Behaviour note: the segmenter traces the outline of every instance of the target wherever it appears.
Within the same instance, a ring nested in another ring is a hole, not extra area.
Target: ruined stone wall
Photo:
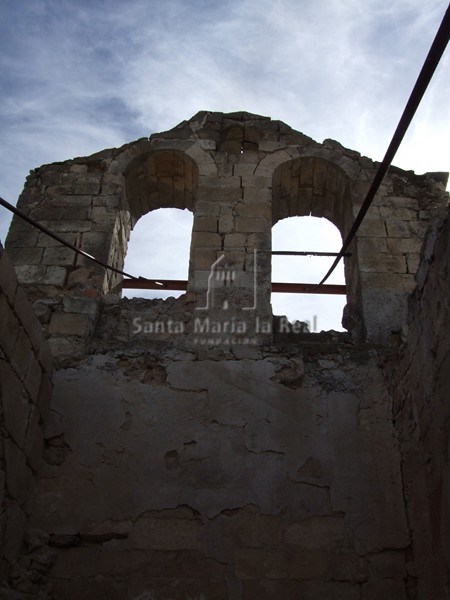
[[[223,279],[234,273],[234,285],[216,290],[215,307],[219,319],[224,305],[232,307],[236,316],[245,316],[246,309],[257,303],[260,317],[271,319],[271,226],[281,219],[293,216],[312,216],[327,218],[346,236],[369,188],[377,167],[373,161],[329,139],[320,144],[280,122],[247,113],[228,114],[201,112],[170,131],[152,135],[117,149],[108,149],[86,158],[80,158],[39,168],[31,173],[18,203],[20,209],[83,250],[119,268],[123,266],[130,230],[142,215],[161,207],[185,208],[194,212],[188,286],[198,308],[206,302],[212,269],[216,269]],[[407,295],[413,290],[420,248],[427,225],[435,209],[445,203],[445,175],[431,172],[421,176],[393,168],[382,185],[345,259],[347,298],[344,325],[356,339],[385,344],[392,330],[399,330],[406,321]],[[85,332],[93,330],[88,316],[67,316],[60,297],[93,298],[106,293],[120,294],[121,278],[62,247],[15,216],[7,240],[7,248],[15,265],[19,280],[35,300],[56,299],[49,329],[85,328]]]
[[[428,233],[423,250],[422,261],[417,278],[418,284],[410,302],[409,329],[406,340],[401,349],[401,361],[397,369],[391,367],[388,371],[389,380],[395,391],[394,417],[401,445],[404,490],[409,527],[412,537],[412,551],[409,559],[411,573],[417,581],[417,598],[450,598],[450,475],[449,463],[450,439],[450,357],[449,350],[450,328],[450,314],[449,310],[450,288],[449,258],[450,254],[450,221],[448,217],[435,223]]]
[[[39,323],[23,290],[18,284],[14,269],[0,244],[0,314],[1,324],[0,347],[0,565],[0,583],[13,575],[20,579],[20,568],[16,564],[24,542],[24,536],[31,509],[31,494],[42,459],[43,443],[43,427],[51,397],[52,358]],[[44,557],[34,555],[35,565]]]
[[[132,320],[137,315],[149,317],[162,301],[129,300],[103,305],[91,349],[82,361],[66,362],[55,375],[55,391],[46,432],[48,441],[47,462],[36,489],[31,528],[45,531],[58,554],[49,575],[56,598],[184,600],[188,598],[215,600],[294,599],[322,600],[328,598],[355,600],[406,599],[406,551],[410,543],[404,510],[400,471],[400,457],[393,432],[390,395],[386,392],[375,349],[352,346],[345,335],[318,335],[300,343],[271,346],[208,347],[185,343],[182,335],[156,340],[150,335],[133,333]],[[52,440],[58,441],[52,455]]]
[[[328,139],[321,145],[279,122],[246,113],[223,114],[202,112],[173,130],[90,156],[43,167],[31,173],[18,205],[22,210],[100,259],[122,266],[131,227],[147,211],[169,205],[194,211],[188,291],[178,299],[158,300],[120,299],[120,278],[56,245],[15,217],[7,239],[13,263],[46,333],[55,361],[54,391],[44,433],[45,446],[29,522],[35,544],[49,559],[45,565],[56,599],[167,600],[291,600],[427,600],[433,575],[424,574],[428,563],[442,590],[446,545],[441,552],[435,528],[436,502],[446,502],[446,476],[441,452],[445,444],[445,370],[439,370],[447,351],[440,334],[430,335],[427,323],[446,314],[436,295],[444,293],[441,261],[430,262],[430,241],[415,298],[424,315],[410,322],[410,334],[401,359],[393,342],[406,333],[408,295],[414,288],[425,228],[436,220],[447,203],[444,174],[419,175],[393,168],[383,184],[346,258],[347,301],[345,320],[349,333],[280,332],[270,310],[271,224],[289,216],[314,214],[331,220],[345,237],[378,165]],[[214,265],[238,275],[215,292],[217,303],[207,306],[210,278]],[[434,252],[442,256],[445,244],[441,235]],[[416,462],[425,461],[416,488]],[[251,316],[243,310],[257,298]],[[427,348],[437,359],[426,363]],[[435,396],[443,399],[436,414]],[[424,497],[430,508],[422,515]],[[436,548],[427,554],[429,539]],[[406,376],[410,364],[415,377]],[[410,431],[419,443],[411,444]]]

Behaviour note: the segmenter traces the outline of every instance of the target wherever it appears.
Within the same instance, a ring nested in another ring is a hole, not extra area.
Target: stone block
[[[0,337],[0,348],[8,359],[11,360],[14,354],[16,347],[16,341],[18,336],[19,324],[16,317],[6,299],[4,295],[0,295],[0,312],[2,327],[2,334]]]
[[[48,273],[48,269],[61,269],[58,267],[49,267],[45,265],[41,265],[37,266],[16,266],[16,271],[18,282],[24,284],[47,284],[48,278],[57,282],[58,283],[50,283],[50,285],[63,285],[66,271],[63,268],[61,273],[59,270],[53,273],[50,270],[50,277]],[[62,277],[62,272],[64,272],[64,277]]]
[[[407,222],[399,219],[390,218],[386,220],[386,228],[388,237],[397,238],[409,238],[411,234],[410,229]]]
[[[66,278],[67,274],[67,270],[65,267],[55,266],[48,266],[42,281],[42,283],[49,285],[53,285],[60,286],[64,285]]]
[[[404,580],[398,579],[381,579],[367,582],[362,585],[362,600],[406,600],[407,598]]]
[[[236,573],[239,578],[244,580],[261,579],[286,579],[288,566],[283,548],[261,548],[239,548],[235,550]]]
[[[0,361],[0,388],[4,417],[4,425],[7,431],[15,441],[18,447],[23,447],[24,445],[29,413],[29,402],[24,391],[22,383],[9,364],[4,361]]]
[[[52,220],[48,220],[44,222],[44,223],[48,229],[55,233],[71,233],[86,232],[92,230],[92,222],[89,220],[66,220],[62,221]]]
[[[253,187],[258,189],[267,188],[272,188],[272,177],[266,177],[254,175],[248,176],[242,176],[241,179],[242,183],[242,187],[249,188]]]
[[[131,538],[133,546],[137,549],[174,550],[199,550],[201,546],[199,538],[200,523],[194,519],[190,518],[175,518],[170,516],[173,511],[166,511],[167,517],[162,513],[158,516],[149,515],[142,517],[135,523]]]
[[[249,163],[251,164],[235,164],[234,167],[233,172],[235,176],[253,176],[255,170],[257,166],[257,164]]]
[[[335,581],[329,582],[306,582],[302,584],[305,599],[310,600],[361,600],[359,585]],[[392,596],[391,600],[397,600],[396,596]],[[298,597],[303,598],[303,596]]]
[[[285,149],[286,147],[286,142],[282,141],[261,140],[259,143],[259,150],[262,152],[274,152]]]
[[[17,285],[17,279],[15,271],[5,251],[0,247],[0,294],[4,295],[11,305],[15,296]]]
[[[381,216],[386,219],[399,219],[403,221],[416,220],[417,218],[417,211],[410,208],[402,207],[383,207],[382,205],[379,209]]]
[[[271,225],[270,222],[262,217],[237,217],[236,220],[235,232],[256,233],[264,232],[271,229]]]
[[[194,219],[194,221],[201,216],[219,216],[220,212],[220,204],[210,199],[210,200],[197,201],[196,205],[196,209],[197,215]]]
[[[23,327],[17,326],[17,336],[15,342],[14,350],[11,362],[16,371],[23,381],[25,377],[30,358],[33,353],[30,341]]]
[[[37,402],[38,397],[39,395],[40,385],[42,374],[42,369],[34,353],[30,353],[29,358],[27,371],[24,380],[24,384],[27,391],[30,397],[33,402]]]
[[[46,248],[43,255],[42,263],[48,265],[73,265],[75,262],[76,253],[69,248],[61,246],[57,247]]]
[[[360,276],[362,284],[369,289],[383,289],[390,288],[394,290],[401,291],[408,293],[414,289],[416,285],[415,279],[413,274],[398,274],[386,272],[383,273],[367,272],[362,271]]]
[[[379,579],[396,579],[401,580],[406,577],[406,572],[405,555],[403,551],[395,550],[385,550],[373,555],[368,558],[370,571],[371,575]]]
[[[50,248],[52,247],[63,248],[62,244],[58,241],[44,233],[40,231],[36,246],[41,247]],[[70,244],[75,245],[77,240],[77,233],[60,233],[57,235]]]
[[[43,248],[33,247],[19,247],[9,246],[8,251],[9,256],[14,265],[38,265],[42,262],[43,252]]]
[[[291,545],[297,545],[306,548],[313,548],[317,549],[324,548],[332,548],[345,541],[348,535],[345,531],[344,526],[344,519],[340,516],[331,516],[326,515],[318,517],[313,517],[300,522],[290,524],[286,530],[286,542]]]
[[[218,218],[211,216],[198,216],[194,218],[193,231],[200,232],[205,232],[218,233]]]
[[[407,271],[405,257],[401,255],[395,255],[388,253],[382,253],[380,252],[376,254],[371,254],[366,256],[360,260],[360,272],[393,273],[406,273]]]
[[[415,238],[387,238],[386,240],[388,249],[394,254],[413,253],[419,253],[422,245],[422,240]]]
[[[266,219],[270,223],[272,215],[272,208],[270,202],[253,202],[247,203],[241,202],[236,205],[235,210],[237,217],[260,217]]]
[[[32,480],[32,473],[26,462],[25,452],[16,445],[15,442],[9,439],[3,440],[4,448],[4,454],[6,470],[6,484],[9,495],[23,506],[25,506],[28,499]]]
[[[63,304],[64,312],[68,313],[89,315],[94,321],[97,316],[99,308],[99,303],[96,299],[78,297],[68,296],[63,297]]]
[[[6,526],[3,549],[3,556],[11,563],[17,560],[21,550],[26,527],[27,517],[18,502],[13,499],[8,499],[6,502]]]
[[[51,399],[53,390],[52,383],[50,376],[43,374],[41,381],[37,405],[39,409],[42,421],[45,422],[50,404]]]
[[[295,547],[287,547],[285,563],[287,573],[289,578],[307,580],[324,579],[328,571],[331,558],[332,555],[328,549],[319,549]]]
[[[192,237],[192,241],[191,243],[193,248],[200,248],[221,249],[221,244],[222,238],[219,234],[215,233],[201,232],[193,232]]]
[[[386,229],[384,221],[381,219],[373,219],[365,218],[362,222],[358,230],[359,236],[374,237],[382,238],[387,236]]]
[[[225,216],[220,216],[219,221],[219,233],[229,233],[234,231],[235,227],[235,221],[232,215],[223,215]]]
[[[57,313],[53,313],[49,327],[49,333],[52,335],[72,335],[84,337],[89,335],[92,331],[93,325],[92,320],[89,315],[83,314]]]
[[[417,273],[417,271],[420,265],[420,261],[421,257],[419,253],[410,253],[412,254],[407,254],[406,258],[407,266],[407,272],[413,274]]]
[[[243,198],[245,202],[270,202],[272,199],[272,189],[268,188],[258,188],[248,187],[244,189]]]
[[[274,580],[263,579],[259,580],[248,580],[244,581],[243,590],[243,600],[298,600],[303,599],[301,592],[301,585],[298,581],[284,580]]]

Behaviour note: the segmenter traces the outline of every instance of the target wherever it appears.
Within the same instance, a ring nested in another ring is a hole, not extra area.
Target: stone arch
[[[353,213],[349,178],[342,168],[327,159],[317,156],[302,156],[281,163],[273,170],[272,187],[272,224],[276,223],[282,219],[294,216],[310,216],[326,218],[338,228],[344,240],[353,222]],[[362,320],[356,315],[361,314],[360,299],[359,277],[355,244],[352,243],[349,251],[352,256],[344,258],[345,275],[347,290],[347,308],[344,312],[343,324],[357,335],[361,335]],[[298,250],[308,250],[306,247]]]
[[[147,152],[133,159],[128,165],[124,173],[125,178],[126,198],[132,219],[135,221],[152,210],[160,208],[176,208],[193,210],[198,182],[198,168],[194,160],[182,151],[166,149]]]

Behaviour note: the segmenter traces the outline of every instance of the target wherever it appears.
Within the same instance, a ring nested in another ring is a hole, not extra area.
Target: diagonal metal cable
[[[98,259],[63,239],[63,238],[27,215],[19,209],[0,197],[0,204],[7,209],[33,226],[54,239],[63,245],[69,248],[78,254],[105,268],[119,274],[138,281],[146,279],[142,277],[137,277],[123,271]],[[148,280],[157,285],[163,286],[163,284],[153,280]]]
[[[330,276],[343,256],[353,239],[375,196],[398,149],[419,105],[445,50],[450,38],[450,3],[427,56],[400,120],[382,162],[381,162],[373,180],[370,188],[340,251],[329,270],[324,277],[316,287],[320,287]]]

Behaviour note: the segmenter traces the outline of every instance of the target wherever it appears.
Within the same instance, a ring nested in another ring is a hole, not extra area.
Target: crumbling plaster
[[[44,459],[33,492],[22,555],[3,592],[4,597],[126,600],[291,600],[427,600],[448,595],[448,549],[444,538],[448,523],[448,411],[446,375],[448,371],[448,268],[445,175],[416,175],[393,167],[365,220],[346,263],[349,309],[345,312],[349,333],[279,333],[274,322],[270,332],[213,336],[195,330],[196,306],[204,300],[206,275],[218,253],[227,252],[234,268],[250,276],[240,278],[244,288],[254,274],[253,250],[270,249],[270,226],[282,217],[311,212],[332,220],[345,235],[370,183],[377,164],[329,140],[319,144],[279,122],[246,113],[223,114],[202,112],[173,130],[89,157],[41,167],[30,175],[18,206],[90,253],[121,267],[132,223],[148,210],[170,205],[195,211],[188,290],[180,299],[158,300],[120,299],[120,278],[70,254],[15,218],[6,243],[18,275],[47,336],[55,360],[54,391],[45,423]],[[262,262],[258,302],[261,318],[270,320],[270,261]],[[136,321],[183,324],[176,332],[167,326],[160,332],[137,330]],[[229,311],[241,318],[242,290],[231,291]],[[425,231],[431,222],[430,233],[417,266]],[[223,322],[225,311],[213,310],[211,316]]]

